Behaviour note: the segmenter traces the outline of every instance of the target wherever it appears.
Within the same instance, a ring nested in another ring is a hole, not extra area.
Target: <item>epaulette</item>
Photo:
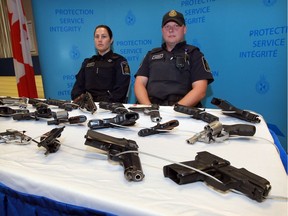
[[[157,53],[164,50],[163,49],[162,47],[157,47],[159,48],[154,48],[149,52],[152,54]]]
[[[190,53],[195,50],[199,50],[199,48],[195,46],[191,45],[186,45],[184,48],[184,50],[187,50],[187,53]]]
[[[113,53],[113,55],[111,57],[112,60],[116,60],[122,57],[122,56],[116,53]]]
[[[90,61],[94,61],[97,56],[98,55],[94,55],[89,58],[85,58],[84,61],[89,62]]]

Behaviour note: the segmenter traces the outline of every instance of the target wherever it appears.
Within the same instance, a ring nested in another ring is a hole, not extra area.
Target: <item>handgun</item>
[[[40,138],[40,142],[37,141],[33,139],[32,141],[36,142],[38,145],[38,147],[44,147],[46,150],[45,154],[46,156],[50,153],[54,153],[58,151],[60,147],[60,143],[58,139],[57,138],[61,136],[62,131],[64,130],[65,126],[57,128],[55,128],[50,131],[49,131],[41,136]]]
[[[49,99],[41,99],[29,98],[29,104],[32,104],[34,106],[39,103],[44,103],[48,105],[56,106],[61,109],[63,109],[67,111],[73,111],[71,110],[76,109],[79,107],[77,104],[70,102],[72,101],[65,100]]]
[[[86,140],[85,145],[91,146],[104,151],[108,154],[108,159],[118,162],[124,167],[124,174],[125,178],[129,181],[134,181],[136,182],[141,181],[144,177],[141,164],[140,159],[137,152],[138,151],[138,147],[137,143],[133,140],[129,140],[124,138],[118,138],[103,134],[92,130],[88,130],[85,136]]]
[[[130,126],[134,125],[139,118],[139,114],[135,112],[126,112],[128,113],[118,114],[113,118],[99,119],[93,119],[89,120],[88,125],[88,127],[92,129],[111,128],[119,126]]]
[[[5,96],[7,97],[0,97],[0,105],[17,106],[19,106],[21,108],[27,108],[28,100],[28,98],[24,97],[17,98],[15,97]]]
[[[7,106],[4,106],[0,107],[0,117],[9,117],[13,116],[17,114],[25,114],[29,113],[29,110],[27,109],[13,109]]]
[[[43,103],[39,103],[35,104],[36,108],[36,112],[29,112],[29,110],[25,113],[17,113],[12,116],[14,120],[19,120],[17,121],[24,120],[32,120],[30,119],[39,120],[41,118],[46,118],[44,119],[52,118],[54,112],[49,108],[47,104]]]
[[[54,124],[57,125],[62,124],[60,123],[77,124],[84,123],[87,119],[88,118],[84,115],[81,115],[70,117],[67,111],[59,111],[54,113],[53,112],[53,116],[54,120],[47,121],[47,124],[50,125]]]
[[[170,120],[170,121],[163,123],[158,123],[154,126],[150,128],[145,128],[140,130],[138,133],[139,136],[143,137],[155,134],[163,133],[167,133],[168,131],[173,129],[178,126],[179,126],[179,121],[177,120]]]
[[[128,112],[129,112],[122,103],[114,102],[116,103],[108,102],[100,101],[98,105],[99,105],[99,107],[106,110],[110,110],[113,113],[120,114],[124,114]]]
[[[201,120],[205,122],[210,123],[214,121],[219,121],[219,119],[218,117],[206,112],[205,110],[198,108],[194,107],[190,107],[178,104],[175,104],[174,106],[174,110],[178,112],[186,114],[192,116],[190,117],[199,120]]]
[[[28,103],[32,105],[34,107],[36,107],[37,104],[46,104],[48,107],[48,105],[45,101],[45,99],[39,99],[33,98],[29,98],[28,101]]]
[[[231,136],[235,135],[242,136],[252,136],[254,135],[256,131],[256,127],[253,125],[244,124],[224,125],[220,122],[218,121],[214,121],[204,127],[204,130],[196,134],[192,137],[186,140],[188,144],[193,144],[198,141],[207,143],[218,142],[222,142],[227,139]]]
[[[262,120],[259,119],[259,116],[248,111],[240,109],[236,107],[230,103],[228,101],[213,97],[211,101],[212,104],[217,106],[222,109],[223,113],[223,114],[240,119],[246,121],[254,123],[258,123]]]
[[[179,185],[201,181],[205,182],[215,188],[222,191],[227,191],[233,189],[241,192],[245,195],[254,200],[261,202],[268,196],[271,186],[269,181],[243,168],[238,169],[230,165],[230,162],[206,151],[198,152],[196,156],[194,161],[186,161],[179,164],[174,163],[163,167],[164,176],[169,178]],[[203,172],[201,173],[194,169],[189,168],[181,165],[182,164],[197,169]],[[204,174],[204,173],[210,174],[208,176]],[[216,178],[214,179],[210,177],[210,176]]]
[[[162,118],[160,115],[159,109],[159,105],[157,104],[153,104],[150,106],[134,106],[127,108],[130,110],[137,112],[142,112],[147,115],[149,115],[152,122],[159,122],[163,119]]]
[[[17,130],[11,129],[7,129],[6,132],[1,132],[0,135],[0,143],[10,143],[19,144],[23,145],[28,144],[31,142],[32,138],[26,135],[25,134],[26,131],[22,131],[22,132]]]
[[[58,108],[63,109],[67,111],[72,111],[73,109],[77,109],[78,107],[78,105],[71,102],[72,101],[64,100],[50,99],[46,99],[45,102],[46,103],[49,105],[57,106]]]
[[[97,111],[97,106],[96,106],[92,96],[89,92],[87,92],[80,95],[80,96],[76,98],[73,102],[74,103],[78,105],[79,105],[80,110],[81,109],[85,109],[92,114]]]

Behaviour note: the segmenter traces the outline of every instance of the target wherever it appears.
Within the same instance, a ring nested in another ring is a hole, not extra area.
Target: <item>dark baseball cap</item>
[[[172,10],[168,12],[163,16],[162,23],[162,28],[167,22],[172,21],[173,21],[180,25],[180,26],[185,25],[185,20],[183,14],[175,10]]]

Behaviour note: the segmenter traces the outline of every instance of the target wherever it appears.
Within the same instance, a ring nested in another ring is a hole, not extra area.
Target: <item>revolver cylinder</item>
[[[193,144],[199,140],[201,139],[202,140],[207,143],[208,143],[212,140],[214,135],[220,134],[223,128],[222,124],[218,121],[214,121],[204,127],[204,130],[198,133],[192,137],[186,140],[188,144]]]

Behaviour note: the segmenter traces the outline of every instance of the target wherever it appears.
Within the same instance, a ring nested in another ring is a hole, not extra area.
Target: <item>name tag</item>
[[[163,58],[164,56],[164,54],[162,53],[160,54],[154,55],[152,56],[152,60],[158,60]]]
[[[86,67],[93,67],[95,64],[95,62],[91,62],[87,64]]]

